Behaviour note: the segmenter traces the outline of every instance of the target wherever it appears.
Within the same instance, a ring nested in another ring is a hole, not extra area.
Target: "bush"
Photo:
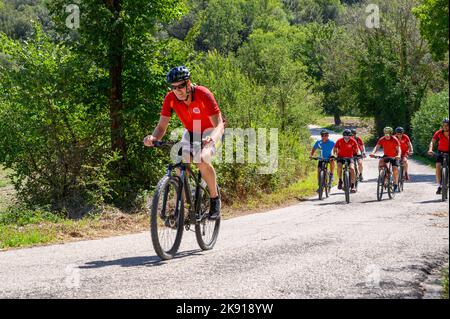
[[[286,93],[286,89],[283,83],[273,82],[269,87],[252,79],[240,71],[240,63],[232,56],[224,57],[216,52],[210,52],[198,61],[193,69],[193,78],[199,84],[207,86],[214,94],[222,111],[227,119],[229,129],[253,129],[264,128],[268,137],[270,128],[278,129],[278,170],[271,174],[261,174],[260,168],[268,166],[262,163],[227,163],[221,162],[216,165],[220,185],[223,192],[224,202],[231,203],[238,200],[242,201],[250,197],[267,194],[296,182],[305,177],[311,170],[311,163],[307,160],[305,147],[309,147],[309,133],[305,125],[314,122],[315,118],[319,114],[315,105],[316,99],[302,87],[298,87],[293,95],[285,94],[286,117],[281,116],[279,94],[275,97],[271,93],[275,91]],[[235,158],[237,146],[235,142],[233,149]],[[277,70],[268,70],[265,72],[274,74]],[[244,148],[247,156],[248,149]],[[226,139],[225,144],[231,141]]]
[[[434,133],[442,126],[442,120],[447,117],[449,117],[449,93],[445,91],[438,94],[434,94],[430,95],[425,99],[420,108],[415,114],[412,121],[413,137],[413,143],[415,146],[416,152],[422,155],[426,155],[429,145]]]

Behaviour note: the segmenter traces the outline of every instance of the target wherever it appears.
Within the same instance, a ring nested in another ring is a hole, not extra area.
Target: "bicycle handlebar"
[[[156,141],[153,143],[153,147],[157,148],[170,147],[174,145],[175,144],[174,142],[166,141]]]

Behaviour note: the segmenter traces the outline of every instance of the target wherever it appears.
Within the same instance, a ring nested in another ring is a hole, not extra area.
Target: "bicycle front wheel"
[[[345,171],[344,176],[344,183],[345,195],[345,199],[347,204],[350,203],[350,180],[349,171]]]
[[[215,245],[217,241],[218,236],[220,227],[220,217],[214,220],[209,220],[207,216],[209,212],[210,206],[210,196],[208,191],[203,185],[200,189],[199,197],[201,202],[200,203],[199,220],[196,221],[195,228],[196,237],[198,244],[202,250],[211,250]],[[220,195],[220,190],[218,190],[218,191]]]
[[[379,175],[377,185],[377,200],[380,201],[382,200],[384,190],[385,176],[385,171],[383,170],[382,169],[379,173]]]
[[[323,170],[322,169],[319,173],[319,177],[318,184],[319,185],[318,192],[319,200],[322,200],[323,198],[324,187],[326,187],[325,184],[325,174]]]
[[[388,195],[390,199],[394,199],[395,197],[394,184],[394,180],[393,173],[391,173],[389,179],[388,186],[387,191],[388,189]]]
[[[325,193],[326,198],[328,198],[330,194],[330,182],[331,180],[330,173],[327,171],[325,175],[326,179],[325,177],[324,185]]]
[[[184,207],[181,189],[181,183],[178,177],[171,176],[165,176],[158,184],[151,205],[150,223],[152,243],[155,251],[162,260],[168,260],[174,257],[178,250],[181,242],[184,224]]]

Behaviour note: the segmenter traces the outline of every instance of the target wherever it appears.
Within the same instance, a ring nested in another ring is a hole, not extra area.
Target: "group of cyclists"
[[[330,133],[326,130],[321,130],[321,139],[315,143],[310,153],[310,160],[315,155],[316,151],[320,151],[319,158],[330,163],[330,184],[334,181],[335,161],[337,162],[337,173],[339,177],[338,187],[341,191],[343,185],[342,176],[342,167],[345,162],[349,163],[351,184],[351,193],[357,193],[356,180],[363,181],[363,160],[366,156],[366,149],[362,140],[357,134],[356,129],[346,129],[343,133],[343,137],[334,142],[330,138]],[[394,192],[398,191],[399,179],[399,167],[402,166],[403,177],[405,181],[410,181],[408,170],[408,157],[414,154],[414,150],[411,140],[402,127],[397,127],[395,130],[391,127],[385,127],[383,131],[385,135],[379,139],[375,147],[369,156],[374,159],[378,150],[383,149],[384,155],[379,162],[379,169],[384,169],[388,163],[392,165],[394,185]],[[440,195],[442,191],[441,180],[441,167],[443,162],[444,156],[448,157],[449,151],[449,119],[445,118],[442,122],[442,128],[435,133],[430,143],[428,152],[430,156],[434,155],[434,146],[438,142],[438,154],[436,162],[436,181],[439,185],[436,194]],[[356,170],[355,165],[358,165],[358,172],[359,176],[356,176]],[[321,165],[320,160],[319,163],[319,172]]]
[[[151,217],[152,241],[156,252],[164,261],[174,257],[180,245],[183,229],[190,230],[191,225],[195,225],[196,239],[203,250],[211,250],[217,239],[220,224],[221,200],[215,169],[212,164],[212,160],[223,137],[226,124],[220,109],[213,95],[207,87],[194,85],[191,81],[191,75],[188,67],[180,66],[170,70],[165,78],[170,88],[163,103],[159,121],[152,134],[144,138],[143,143],[146,147],[162,147],[171,143],[162,142],[174,112],[180,119],[185,129],[180,144],[178,163],[168,166],[167,174],[158,183],[151,206]],[[319,198],[322,198],[324,184],[327,197],[333,181],[337,162],[338,188],[345,189],[346,201],[349,202],[350,188],[353,193],[357,192],[357,183],[363,180],[363,160],[366,156],[366,148],[356,129],[346,129],[340,139],[335,142],[330,139],[330,133],[324,129],[321,133],[321,139],[316,142],[310,154],[311,159],[317,150],[320,150],[318,172],[319,180]],[[394,130],[387,126],[384,130],[384,136],[379,139],[370,157],[380,158],[379,167],[381,176],[387,164],[391,164],[393,172],[390,176],[388,191],[391,197],[391,188],[396,192],[399,186],[399,170],[404,175],[400,182],[409,181],[408,166],[408,157],[414,153],[412,142],[403,128],[399,127]],[[438,141],[438,152],[436,174],[438,184],[441,184],[441,167],[448,165],[449,139],[449,120],[445,119],[441,130],[435,133],[430,143],[429,154],[433,154],[434,145]],[[330,164],[329,180],[324,177],[324,163]],[[195,163],[200,173],[193,173],[190,163]],[[381,147],[385,153],[381,158],[375,155]],[[437,193],[446,194],[439,185]],[[444,170],[445,179],[448,179],[448,170]],[[189,203],[185,211],[184,202]],[[195,187],[190,186],[193,180]],[[175,195],[173,202],[171,193]],[[206,183],[207,189],[202,185]]]
[[[219,107],[212,93],[205,86],[196,86],[191,83],[191,75],[189,69],[183,65],[170,70],[166,79],[171,91],[165,96],[159,122],[153,133],[144,139],[144,145],[151,148],[156,141],[160,141],[166,133],[173,112],[175,112],[183,124],[185,128],[181,143],[191,157],[199,155],[201,160],[196,163],[210,191],[211,198],[210,209],[210,219],[219,219],[221,207],[221,200],[218,190],[216,172],[212,164],[212,159],[216,151],[216,148],[224,133],[225,123]],[[343,137],[335,142],[331,140],[329,132],[324,129],[321,133],[321,139],[316,142],[310,154],[311,159],[319,148],[323,159],[330,160],[330,181],[334,181],[335,163],[334,158],[336,158],[337,166],[337,173],[339,177],[338,189],[343,189],[342,168],[344,163],[349,163],[351,179],[351,192],[357,192],[356,179],[363,182],[363,160],[366,156],[366,149],[362,140],[357,134],[356,129],[346,129],[343,133]],[[404,180],[409,181],[408,166],[408,158],[414,151],[410,138],[402,127],[395,128],[385,127],[383,136],[379,140],[370,156],[375,158],[375,154],[381,147],[384,151],[384,156],[379,162],[380,169],[388,163],[392,163],[394,178],[394,190],[398,189],[399,169],[400,164],[404,167]],[[439,186],[441,181],[440,170],[444,154],[449,152],[449,120],[445,119],[441,130],[435,133],[430,144],[429,154],[433,154],[434,145],[437,141],[440,154],[437,159],[436,175]],[[193,146],[195,136],[201,136],[201,148],[196,150]],[[442,192],[440,185],[436,193]],[[193,125],[196,120],[201,125]],[[360,176],[355,176],[357,171]]]

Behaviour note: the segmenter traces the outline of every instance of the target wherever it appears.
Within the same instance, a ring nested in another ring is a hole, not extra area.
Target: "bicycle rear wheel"
[[[200,206],[199,219],[195,225],[195,230],[197,242],[202,250],[211,250],[216,243],[219,233],[220,225],[221,221],[220,218],[213,220],[208,220],[208,215],[210,207],[210,196],[208,191],[205,186],[201,186],[200,191],[199,197],[201,201]],[[218,188],[218,192],[220,195],[220,191]]]
[[[384,190],[385,172],[384,170],[380,170],[377,185],[377,200],[380,201],[381,201],[383,196]]]
[[[181,183],[178,177],[170,176],[165,176],[158,184],[151,205],[146,206],[151,209],[150,220],[150,224],[151,236],[154,249],[158,256],[163,260],[168,260],[173,258],[178,251],[181,241],[183,232],[184,208],[183,200],[181,194]]]
[[[350,181],[349,172],[347,169],[344,174],[344,183],[345,195],[345,199],[347,204],[350,203]]]
[[[448,190],[449,182],[449,173],[447,168],[443,166],[442,171],[441,177],[442,183],[442,201],[446,201],[448,198],[448,194],[449,188]]]

